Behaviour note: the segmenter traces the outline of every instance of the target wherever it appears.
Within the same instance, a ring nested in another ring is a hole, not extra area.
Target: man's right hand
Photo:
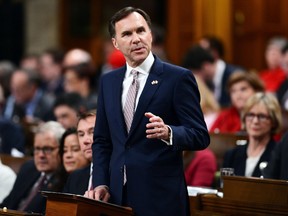
[[[84,195],[85,197],[93,199],[100,201],[108,202],[109,198],[110,198],[110,194],[108,190],[108,187],[104,185],[99,185],[101,186],[98,186],[92,190],[86,191]]]

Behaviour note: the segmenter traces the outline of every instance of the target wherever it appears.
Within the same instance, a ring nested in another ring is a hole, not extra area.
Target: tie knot
[[[133,69],[131,72],[132,76],[133,74],[133,79],[136,79],[138,76],[139,72],[138,71]]]

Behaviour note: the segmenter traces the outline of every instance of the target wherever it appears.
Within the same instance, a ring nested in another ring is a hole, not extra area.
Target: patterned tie
[[[139,85],[138,76],[139,72],[135,70],[132,70],[131,73],[133,76],[133,80],[129,88],[127,95],[126,100],[123,111],[127,130],[129,132],[132,122],[135,110],[136,100],[137,94],[139,89]]]
[[[42,187],[46,182],[47,178],[46,179],[46,175],[41,175],[37,181],[34,185],[28,196],[25,200],[24,202],[20,203],[18,210],[22,211],[26,210],[26,209],[29,205],[33,199],[37,194]]]

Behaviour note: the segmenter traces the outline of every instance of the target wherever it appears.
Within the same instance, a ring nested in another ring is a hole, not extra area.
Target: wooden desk
[[[210,194],[203,194],[192,197],[190,199],[191,216],[198,215],[206,216],[219,215],[252,216],[256,215],[260,216],[283,215],[288,215],[288,182],[268,179],[250,178],[232,176],[224,177],[223,198]]]
[[[104,202],[98,201],[84,197],[79,195],[60,193],[43,191],[42,194],[47,197],[46,210],[46,216],[85,216],[89,215],[98,216],[133,216],[134,214],[131,208],[128,208],[111,204]]]
[[[12,210],[3,210],[1,207],[0,209],[0,216],[43,216],[42,214],[34,213],[29,213],[20,211]]]
[[[221,167],[222,167],[224,155],[228,150],[233,148],[237,145],[245,144],[247,140],[248,139],[246,135],[237,134],[229,133],[210,133],[210,145],[207,147],[212,150],[216,157],[218,169]]]

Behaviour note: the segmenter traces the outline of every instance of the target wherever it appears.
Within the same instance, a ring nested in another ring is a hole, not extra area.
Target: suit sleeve
[[[191,71],[185,71],[176,84],[173,99],[174,108],[176,112],[176,116],[179,122],[178,126],[173,125],[169,125],[173,132],[173,147],[182,150],[200,150],[204,149],[208,146],[210,142],[210,138],[203,115],[200,105],[200,96],[197,84],[195,79]]]
[[[105,109],[103,93],[103,78],[101,80],[97,105],[97,114],[96,118],[97,120],[95,125],[94,134],[94,141],[92,145],[93,157],[93,186],[95,187],[100,185],[104,185],[109,186],[109,166],[112,149],[112,144],[110,139],[110,135],[107,117],[106,116],[107,114]]]

